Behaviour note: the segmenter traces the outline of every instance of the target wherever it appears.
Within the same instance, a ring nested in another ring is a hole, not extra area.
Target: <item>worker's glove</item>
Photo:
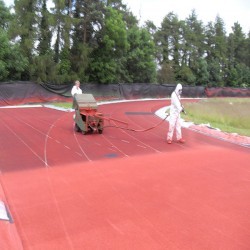
[[[181,112],[182,112],[186,115],[188,113],[186,113],[183,105],[182,104],[182,108]]]

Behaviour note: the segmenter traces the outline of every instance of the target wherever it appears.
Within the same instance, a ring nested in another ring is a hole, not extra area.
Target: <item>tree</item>
[[[209,80],[209,76],[208,67],[207,61],[203,58],[199,58],[197,64],[196,81],[196,85],[203,85],[203,86],[208,84]]]
[[[157,45],[158,56],[157,58],[160,65],[164,63],[167,63],[167,65],[170,61],[171,53],[170,48],[171,44],[170,42],[170,38],[172,34],[171,32],[172,26],[172,22],[171,20],[177,16],[172,12],[171,12],[165,17],[164,17],[161,27],[155,34],[155,41]]]
[[[242,87],[247,88],[245,87],[250,87],[250,69],[244,64],[240,63],[236,63],[233,68],[232,67],[230,71],[228,71],[227,84],[227,86],[236,87]]]
[[[198,76],[202,70],[200,67],[205,65],[201,63],[200,63],[204,57],[205,46],[204,45],[204,30],[203,23],[197,19],[196,11],[192,10],[191,15],[187,18],[185,22],[185,26],[181,26],[183,27],[183,56],[182,63],[185,63],[190,69],[195,77],[196,81],[202,76]],[[179,76],[181,79],[181,76],[179,72]],[[194,84],[199,83],[197,82]]]
[[[246,59],[245,63],[249,69],[250,67],[250,32],[249,30],[248,36],[246,40],[246,52],[245,50]]]
[[[85,1],[81,0],[76,0],[75,4],[74,17],[74,25],[72,37],[73,42],[71,50],[71,58],[72,70],[77,73],[82,80],[88,81],[89,78],[86,75],[86,71],[89,66],[90,62],[90,54],[92,50],[98,46],[98,39],[100,39],[100,32],[103,27],[103,23],[104,5],[102,1],[94,0],[96,1],[89,0]]]
[[[33,56],[32,64],[30,67],[30,79],[39,82],[56,82],[56,66],[54,60],[54,55],[51,48],[51,41],[52,35],[50,21],[50,14],[47,8],[47,0],[41,0],[41,3],[39,0],[37,8],[39,9],[38,14],[39,19],[38,24],[39,22],[38,31],[39,31],[37,36],[38,40],[37,52]]]
[[[241,27],[238,23],[234,23],[234,25],[232,28],[232,30],[233,32],[229,34],[228,41],[228,52],[229,66],[232,67],[236,64],[234,63],[247,63],[247,56],[246,50],[247,52],[247,41]]]
[[[180,20],[176,14],[171,12],[165,16],[159,28],[156,27],[152,21],[148,20],[140,27],[137,19],[121,0],[15,0],[14,7],[15,13],[11,14],[10,9],[6,8],[2,0],[0,0],[0,24],[1,34],[0,69],[3,79],[11,79],[19,77],[20,80],[48,81],[57,83],[68,82],[78,78],[83,82],[111,83],[126,82],[130,83],[137,82],[155,83],[157,76],[160,83],[180,81],[185,84],[193,85],[234,86],[249,86],[250,50],[250,33],[246,36],[238,22],[234,23],[231,33],[227,37],[223,20],[218,15],[214,22],[210,22],[205,26],[197,17],[195,10],[184,20]],[[49,1],[53,1],[54,7],[48,10],[47,5]],[[14,62],[11,66],[10,55]],[[17,65],[18,60],[22,63]]]
[[[224,82],[227,70],[227,42],[224,22],[223,21],[219,16],[217,16],[214,24],[211,23],[211,22],[207,25],[206,30],[206,58],[208,66],[209,77],[209,81],[211,85],[215,85],[222,86],[226,83]]]
[[[35,56],[33,59],[33,63],[30,67],[30,79],[39,83],[44,82],[57,82],[57,78],[56,65],[52,59],[51,61],[52,56],[48,53],[47,54],[38,56]]]
[[[154,58],[155,52],[155,48],[153,40],[149,32],[144,28],[139,29],[139,28],[135,26],[128,30],[128,37],[129,49],[127,55],[127,59],[126,68],[131,82],[144,83],[156,83],[156,64]]]
[[[114,9],[107,7],[105,17],[105,23],[102,30],[100,31],[101,35],[98,41],[98,48],[94,50],[91,54],[92,61],[89,68],[90,78],[91,82],[110,83],[116,83],[122,81],[121,76],[124,72],[124,57],[126,53],[128,47],[126,27],[124,22],[120,13]]]
[[[220,62],[218,58],[211,58],[209,61],[208,66],[209,78],[209,82],[210,86],[223,86],[224,84],[222,76],[221,67],[221,66]]]
[[[52,22],[56,39],[55,39],[53,55],[54,57],[54,62],[56,63],[56,67],[52,67],[56,70],[56,76],[54,81],[58,83],[63,83],[71,81],[79,77],[72,71],[71,59],[72,59],[71,53],[71,49],[72,31],[74,23],[73,14],[74,5],[75,1],[71,0],[53,0],[54,4],[54,8],[52,8]]]
[[[158,73],[157,75],[157,79],[158,83],[162,84],[167,83],[167,84],[171,83],[175,83],[175,75],[173,67],[171,64],[172,63],[163,63],[157,73]]]
[[[52,35],[50,30],[49,19],[49,13],[47,9],[47,3],[46,5],[47,0],[42,0],[41,20],[40,27],[40,33],[38,37],[39,42],[38,47],[38,51],[39,55],[44,55],[51,51],[51,39]]]
[[[14,44],[9,40],[9,36],[8,34],[10,26],[11,21],[14,19],[12,14],[10,13],[10,9],[6,7],[5,6],[2,0],[0,0],[0,81],[7,80],[17,80],[21,79],[21,76],[24,71],[28,69],[28,62],[27,58],[23,57],[21,53],[19,48],[19,44]]]
[[[8,30],[10,22],[11,21],[13,17],[10,12],[9,8],[7,8],[2,0],[0,0],[0,28],[6,31]]]
[[[122,16],[123,20],[126,24],[126,26],[128,29],[133,27],[134,25],[138,25],[138,21],[136,17],[133,14],[127,7],[125,3],[124,5],[122,0],[106,0],[106,7],[110,7],[118,11]]]
[[[244,63],[247,64],[247,56],[249,55],[247,52],[247,41],[241,27],[238,23],[234,23],[234,25],[232,28],[232,33],[230,33],[227,39],[228,43],[228,47],[227,54],[228,62],[227,66],[228,68],[226,76],[226,85],[229,86],[247,85],[247,80],[246,82],[242,79],[244,79],[244,75],[246,75],[245,70]]]
[[[177,78],[182,80],[178,80],[185,83],[188,85],[195,85],[196,81],[196,77],[192,71],[187,65],[183,64],[180,68],[178,72],[177,73]]]
[[[28,62],[27,58],[23,57],[19,49],[19,45],[13,45],[9,40],[6,31],[1,28],[0,29],[0,81],[9,80],[17,80],[21,79],[21,77],[22,73],[28,69]]]
[[[12,27],[11,31],[14,38],[20,38],[20,48],[24,56],[27,57],[30,63],[32,62],[32,57],[35,48],[34,45],[37,38],[37,15],[36,10],[37,4],[37,0],[15,0],[15,17],[13,21]]]

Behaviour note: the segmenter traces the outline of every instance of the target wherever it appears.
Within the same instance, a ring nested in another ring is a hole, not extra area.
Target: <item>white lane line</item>
[[[121,132],[127,135],[135,140],[139,143],[145,146],[147,150],[148,149],[151,149],[156,152],[159,153],[160,153],[162,152],[153,147],[145,143],[138,139],[134,136],[133,136],[123,129],[120,129]],[[114,112],[111,114],[110,115],[111,119]],[[117,126],[117,124],[118,123],[114,122],[115,126]]]
[[[55,124],[61,119],[65,116],[64,115],[60,117],[52,124],[51,125],[47,133],[47,134],[34,127],[30,124],[19,118],[15,117],[15,119],[19,121],[32,128],[32,129],[45,136],[45,142],[44,151],[45,165],[48,166],[50,165],[48,165],[47,154],[47,145],[48,139],[51,139],[55,141],[59,144],[60,144],[62,143],[49,135],[50,131],[54,128],[56,128]],[[64,145],[66,148],[71,149],[68,146]]]
[[[125,234],[115,225],[111,222],[109,221],[111,220],[106,219],[106,220],[111,227],[120,234],[123,235]]]
[[[65,145],[64,146],[64,147],[70,150],[70,147],[69,147]]]
[[[47,177],[48,185],[52,199],[51,199],[53,202],[56,208],[57,213],[61,224],[61,228],[62,228],[68,243],[69,244],[68,249],[69,249],[73,250],[74,248],[73,243],[70,236],[68,229],[65,222],[65,216],[63,216],[62,209],[60,205],[59,207],[59,202],[56,195],[55,194],[54,185],[52,185],[52,182],[50,173],[50,169],[48,167],[47,170]]]
[[[45,165],[48,166],[47,152],[47,148],[48,138],[50,138],[49,135],[50,132],[54,126],[54,124],[52,124],[49,129],[45,137],[44,150]]]
[[[125,140],[121,140],[121,141],[126,143],[130,143],[130,142]]]
[[[38,129],[34,127],[30,124],[24,121],[19,118],[15,117],[15,119],[21,122],[30,127],[36,131],[43,135],[47,135],[43,132],[42,132]],[[53,138],[49,136],[50,139],[54,139]],[[53,124],[52,125],[53,127]]]
[[[86,158],[88,161],[92,162],[92,161],[88,156],[81,146],[78,139],[77,138],[74,128],[74,123],[73,125],[73,129],[74,137],[78,145],[78,146],[83,154]]]
[[[65,115],[64,115],[60,117],[55,121],[54,122],[49,128],[47,133],[45,137],[44,153],[45,163],[46,161],[46,166],[48,166],[47,151],[48,138],[52,138],[53,140],[53,138],[49,136],[50,133],[53,128],[57,126],[54,125],[61,119],[64,118]]]
[[[78,153],[80,152],[75,152],[76,154],[82,157],[82,154]]]
[[[140,210],[138,210],[130,200],[121,192],[119,188],[118,188],[110,182],[106,176],[101,170],[101,168],[99,168],[99,172],[102,177],[107,183],[114,191],[121,199],[122,200],[129,206],[131,210],[132,210],[151,227],[157,234],[166,239],[166,238],[165,234],[162,233],[149,218],[142,214]],[[113,227],[114,225],[114,229],[123,234],[123,233],[117,226],[113,224],[110,220],[106,219],[109,224]]]
[[[49,166],[47,156],[47,149],[48,139],[52,139],[56,141],[59,145],[60,144],[62,143],[49,135],[52,129],[57,127],[54,125],[67,114],[66,114],[60,117],[50,126],[48,131],[47,134],[42,132],[31,125],[20,119],[16,118],[16,119],[30,127],[36,131],[43,135],[45,135],[45,139],[44,154],[45,161],[44,161],[46,166]],[[81,150],[85,156],[89,161],[91,161],[87,155],[86,154],[80,146],[80,148]],[[66,148],[71,149],[68,146],[64,145]],[[79,146],[79,143],[77,140],[78,144]]]
[[[5,123],[4,126],[12,132],[25,146],[30,149],[31,152],[36,156],[47,166],[48,166],[47,162],[42,159],[27,143],[19,136],[7,125]]]
[[[160,153],[162,152],[153,147],[145,143],[138,139],[134,136],[133,136],[124,130],[122,130],[123,132],[124,133],[135,140],[141,144],[142,144],[147,148],[149,148],[158,153]]]
[[[108,139],[102,134],[102,136],[111,146],[117,150],[122,154],[127,157],[130,157],[122,151],[117,147]]]
[[[146,149],[147,147],[140,145],[136,145],[139,147]]]
[[[116,152],[116,151],[113,147],[112,149],[113,146],[110,147],[112,148],[108,147],[109,150]]]

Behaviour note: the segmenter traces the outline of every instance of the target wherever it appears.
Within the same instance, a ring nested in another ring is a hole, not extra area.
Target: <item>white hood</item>
[[[182,85],[179,83],[178,83],[175,89],[175,92],[178,93],[179,93],[179,90],[182,90]]]

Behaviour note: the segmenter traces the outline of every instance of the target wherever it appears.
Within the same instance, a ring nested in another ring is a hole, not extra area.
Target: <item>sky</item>
[[[172,11],[177,15],[180,20],[186,19],[191,13],[193,8],[196,12],[198,20],[200,20],[206,25],[209,21],[214,22],[217,15],[218,15],[223,19],[227,33],[232,32],[231,28],[237,21],[241,26],[243,31],[246,35],[250,30],[250,0],[207,0],[209,1],[203,0],[123,0],[123,3],[127,5],[128,7],[139,20],[141,25],[148,20],[152,21],[159,28],[163,19],[168,13]],[[14,0],[3,0],[7,6],[13,4]]]
[[[141,25],[148,20],[153,21],[156,26],[159,28],[163,19],[168,13],[172,11],[177,15],[180,20],[185,20],[191,13],[192,9],[195,9],[197,16],[198,20],[201,20],[205,24],[211,21],[214,22],[217,15],[219,15],[224,21],[227,32],[232,32],[231,28],[237,21],[241,26],[246,35],[250,30],[250,0],[207,0],[209,1],[203,0],[122,0],[140,20]]]

